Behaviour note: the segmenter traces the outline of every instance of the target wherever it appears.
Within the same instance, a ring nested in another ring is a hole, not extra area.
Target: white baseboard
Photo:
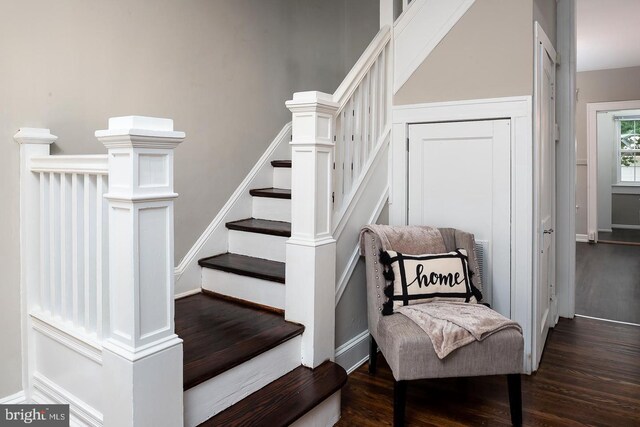
[[[608,232],[610,233],[614,230],[610,229],[598,229],[598,232]]]
[[[23,390],[18,392],[12,395],[7,396],[3,398],[0,398],[0,405],[17,404],[22,404],[26,402],[26,396]]]
[[[369,356],[369,331],[365,330],[337,348],[335,352],[335,362],[341,366],[350,374],[368,360]]]
[[[176,300],[193,295],[198,294],[202,292],[202,288],[198,287],[199,288],[195,289],[177,294],[174,295],[174,299]]]
[[[612,228],[625,229],[636,230],[640,230],[640,225],[636,225],[618,224],[612,224]]]
[[[576,242],[580,242],[587,243],[589,242],[588,235],[586,234],[576,234]]]
[[[585,315],[575,314],[575,317],[583,318],[607,322],[620,324],[634,326],[640,327],[640,324],[629,322],[619,321],[608,319],[606,319],[595,317]]]

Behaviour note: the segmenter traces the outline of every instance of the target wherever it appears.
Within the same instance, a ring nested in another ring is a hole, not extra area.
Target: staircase
[[[228,252],[200,259],[199,264],[202,268],[202,293],[176,300],[176,332],[183,340],[184,351],[183,370],[185,426],[230,426],[257,426],[268,420],[270,426],[289,425],[297,422],[304,426],[306,414],[317,408],[322,412],[322,403],[328,399],[339,399],[339,391],[346,381],[346,371],[329,360],[314,369],[303,367],[300,362],[302,325],[284,320],[285,296],[285,244],[291,233],[291,160],[273,160],[271,164],[273,171],[273,188],[249,189],[252,200],[252,217],[227,222],[228,236]],[[340,414],[330,410],[320,416],[320,425],[332,425]],[[318,422],[315,412],[312,417]]]
[[[173,120],[136,116],[111,118],[107,129],[95,132],[108,155],[50,155],[50,146],[57,138],[46,129],[22,128],[14,137],[20,145],[21,219],[21,282],[23,301],[23,344],[29,363],[25,365],[25,398],[36,403],[69,403],[72,425],[133,427],[140,426],[333,426],[340,416],[340,390],[347,380],[345,369],[335,364],[335,308],[359,260],[358,232],[362,225],[376,220],[389,199],[391,111],[396,55],[413,67],[417,53],[404,50],[392,36],[397,32],[413,44],[415,28],[421,28],[427,0],[414,0],[393,31],[392,2],[385,0],[381,21],[387,21],[334,93],[298,92],[286,104],[293,116],[174,271],[173,224],[173,152],[187,135],[173,129]],[[450,14],[461,14],[471,0],[456,0]],[[401,143],[395,155],[407,155]]]

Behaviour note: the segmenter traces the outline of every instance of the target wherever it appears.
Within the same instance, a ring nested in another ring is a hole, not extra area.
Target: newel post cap
[[[56,141],[58,137],[50,133],[50,129],[40,128],[35,128],[21,127],[18,131],[14,136],[14,140],[20,144],[51,144]]]
[[[304,92],[300,92],[294,93],[293,98],[285,103],[286,107],[293,112],[297,112],[314,111],[327,113],[331,114],[339,108],[339,104],[333,100],[333,95],[316,91],[308,91]]]
[[[124,116],[122,117],[114,117],[109,119],[108,129],[95,131],[95,136],[99,140],[108,148],[131,147],[162,148],[175,148],[187,135],[183,132],[173,130],[173,119],[138,116]]]

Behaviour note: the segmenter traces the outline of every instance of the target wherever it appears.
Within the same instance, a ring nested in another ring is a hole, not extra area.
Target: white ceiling
[[[640,66],[640,0],[577,0],[577,71],[583,71]]]

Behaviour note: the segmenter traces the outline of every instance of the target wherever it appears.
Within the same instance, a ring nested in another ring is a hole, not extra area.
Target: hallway
[[[577,243],[576,252],[576,302],[575,310],[576,314],[605,319],[640,324],[640,246],[600,243],[596,244],[582,243]]]
[[[533,375],[523,377],[523,420],[525,426],[563,426],[594,425],[624,427],[640,426],[640,327],[581,318],[562,319],[550,333],[539,370]],[[418,381],[409,383],[407,398],[407,426],[510,426],[506,377],[476,377],[465,378]],[[368,374],[366,363],[351,374],[343,391],[342,417],[337,426],[379,427],[391,425],[393,384],[391,373],[383,357],[380,353],[378,359],[378,372],[374,377]]]

